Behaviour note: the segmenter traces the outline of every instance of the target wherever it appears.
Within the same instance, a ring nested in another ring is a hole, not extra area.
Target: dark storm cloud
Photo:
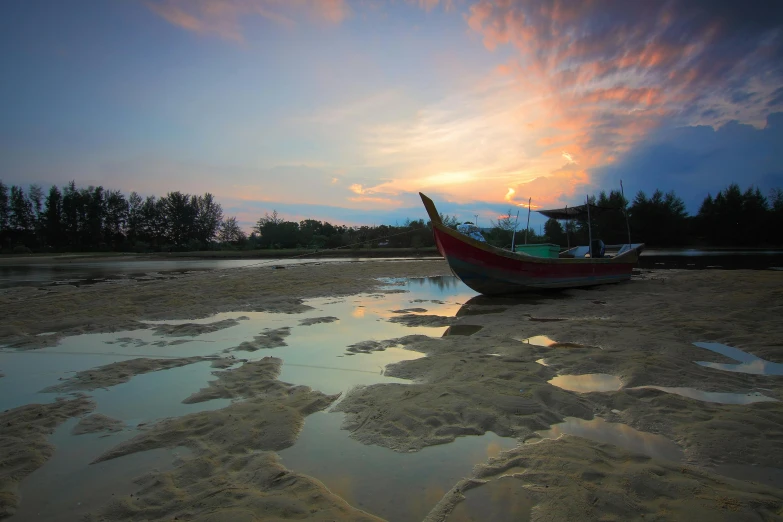
[[[780,148],[783,143],[783,113],[776,113],[769,116],[765,127],[761,129],[736,122],[731,122],[717,129],[707,126],[696,126],[661,129],[639,144],[616,164],[596,170],[596,185],[605,188],[618,187],[620,178],[624,181],[626,189],[632,192],[643,190],[649,193],[656,189],[676,191],[686,202],[689,211],[696,212],[702,200],[708,193],[715,194],[731,183],[737,183],[744,189],[752,185],[761,188],[764,193],[772,188],[783,187],[783,155]]]
[[[617,109],[640,105],[666,113],[698,114],[722,103],[762,108],[771,102],[783,76],[783,2],[702,1],[698,0],[633,2],[601,0],[592,2],[576,1],[485,0],[472,6],[468,20],[472,28],[482,34],[486,45],[491,48],[501,44],[513,44],[521,51],[523,68],[526,73],[538,71],[546,75],[555,89],[571,89],[575,102],[603,102]]]

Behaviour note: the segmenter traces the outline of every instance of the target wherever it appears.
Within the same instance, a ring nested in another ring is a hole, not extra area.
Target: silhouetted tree
[[[227,243],[237,245],[246,240],[246,236],[239,226],[235,217],[229,217],[222,220],[217,236],[218,240],[223,243]]]
[[[43,215],[43,232],[46,244],[56,248],[65,246],[65,238],[63,237],[62,222],[63,204],[62,195],[58,187],[52,185],[46,198]]]
[[[544,233],[548,242],[563,246],[567,246],[567,239],[563,227],[559,221],[550,217],[544,225]]]
[[[599,194],[598,198],[594,199],[594,203],[597,207],[595,214],[592,218],[593,228],[593,237],[601,239],[607,244],[622,244],[627,243],[627,228],[624,210],[626,208],[627,202],[620,192],[612,190],[608,195],[603,191]]]
[[[119,191],[113,190],[106,193],[105,202],[104,237],[106,242],[110,244],[117,245],[122,244],[126,236],[126,227],[128,218],[129,206],[125,196]]]
[[[629,209],[629,216],[633,241],[645,243],[652,246],[677,246],[684,245],[687,241],[687,215],[684,202],[672,191],[665,194],[658,189],[649,200],[641,190],[637,195]]]
[[[710,194],[704,199],[697,215],[697,225],[699,233],[709,244],[737,246],[762,244],[766,242],[775,242],[774,238],[769,237],[765,224],[773,217],[774,211],[770,212],[769,203],[758,188],[749,187],[743,194],[738,184],[733,183],[717,194],[714,199]]]
[[[154,196],[143,198],[133,191],[127,199],[119,190],[106,190],[102,187],[77,188],[73,180],[61,189],[52,185],[45,197],[39,186],[31,185],[27,193],[19,186],[8,187],[0,181],[0,246],[5,250],[19,246],[21,250],[51,248],[62,250],[118,249],[153,250],[210,248],[215,239],[232,248],[334,248],[353,245],[357,248],[395,247],[422,247],[434,245],[431,223],[420,220],[407,220],[401,225],[347,227],[313,219],[296,222],[286,220],[275,211],[259,219],[250,237],[246,236],[233,217],[224,218],[221,206],[210,193],[199,196],[174,191],[159,199]],[[714,245],[746,245],[783,244],[783,189],[773,189],[766,198],[758,188],[750,187],[743,192],[738,185],[733,184],[704,200],[696,217],[688,217],[683,202],[674,192],[664,193],[658,190],[649,198],[640,191],[628,209],[633,240],[659,246],[676,246],[695,240]],[[619,192],[612,191],[588,198],[597,207],[618,211],[594,212],[591,219],[593,235],[609,243],[625,243],[628,237],[623,210],[628,204]],[[557,220],[547,220],[543,237],[528,229],[528,243],[551,242],[566,246],[587,243],[587,222],[582,219],[565,222],[567,229]],[[493,227],[485,236],[492,245],[509,247],[516,220],[516,209],[509,209],[508,213],[491,222]],[[459,222],[455,216],[440,215],[445,226],[456,226]],[[517,229],[517,244],[523,243],[525,232]]]
[[[79,221],[81,201],[80,194],[75,186],[75,182],[71,181],[64,189],[62,195],[62,226],[65,237],[64,243],[72,247],[80,247]]]
[[[439,213],[439,217],[444,225],[450,228],[456,229],[457,226],[461,223],[457,216]]]
[[[514,230],[517,225],[517,214],[514,209],[509,208],[506,214],[499,216],[496,221],[490,220],[492,228],[489,232],[485,234],[488,243],[503,248],[510,247]],[[525,234],[523,229],[522,234]]]
[[[134,243],[142,234],[142,227],[143,215],[142,211],[144,202],[139,194],[134,191],[130,195],[128,199],[127,238]]]
[[[32,206],[30,202],[26,197],[22,188],[17,186],[12,186],[10,194],[10,211],[9,225],[11,230],[17,233],[17,237],[20,238],[26,234],[33,233],[34,215]]]
[[[10,241],[9,219],[10,217],[10,206],[8,188],[1,180],[0,183],[0,248],[6,247]]]
[[[778,188],[770,191],[768,200],[770,205],[769,226],[766,228],[769,234],[768,241],[778,245],[783,245],[783,189]]]
[[[191,239],[197,240],[203,244],[207,244],[215,238],[220,227],[223,217],[222,207],[214,199],[213,194],[206,193],[202,196],[193,196],[191,199],[191,204],[195,212],[193,233]]]
[[[187,244],[190,239],[193,232],[195,219],[197,211],[191,203],[191,199],[189,195],[177,191],[168,193],[162,200],[164,209],[164,214],[168,228],[167,239],[175,245],[180,248]]]

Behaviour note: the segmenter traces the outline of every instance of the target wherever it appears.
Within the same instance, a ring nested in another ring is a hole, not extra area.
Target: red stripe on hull
[[[480,293],[491,294],[509,293],[546,288],[566,288],[611,283],[630,278],[631,272],[638,259],[638,254],[633,251],[617,258],[599,259],[558,259],[536,258],[500,250],[490,246],[470,240],[455,232],[442,230],[439,226],[434,226],[434,232],[437,248],[447,260],[453,272],[469,286]]]

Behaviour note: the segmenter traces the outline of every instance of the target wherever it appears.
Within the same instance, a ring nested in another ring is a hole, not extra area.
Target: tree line
[[[0,247],[3,253],[86,251],[158,252],[214,249],[233,250],[246,249],[415,248],[434,246],[430,223],[423,220],[406,220],[403,224],[349,227],[311,219],[289,222],[275,211],[260,218],[249,235],[241,229],[235,217],[224,216],[221,206],[211,194],[193,195],[175,191],[161,197],[151,196],[143,197],[135,192],[126,197],[123,192],[96,187],[78,188],[73,181],[62,188],[53,185],[46,193],[37,185],[8,187],[0,180]],[[608,244],[627,243],[629,227],[632,242],[644,242],[651,246],[748,246],[783,245],[783,189],[774,189],[765,197],[758,188],[750,187],[743,192],[737,184],[732,184],[715,195],[707,195],[695,216],[688,215],[683,200],[673,192],[655,191],[650,197],[641,191],[629,203],[619,191],[602,192],[590,198],[591,203],[607,211],[596,212],[591,220],[593,235]],[[527,229],[527,242],[532,243],[550,242],[564,246],[588,243],[587,223],[584,219],[565,222],[549,219],[540,233]],[[483,232],[489,243],[502,247],[510,247],[515,221],[510,211]],[[441,215],[446,226],[456,227],[460,222],[456,217]],[[524,242],[525,228],[516,231],[516,243]]]
[[[676,246],[754,247],[783,245],[783,189],[772,189],[766,197],[758,188],[751,186],[743,192],[738,184],[731,184],[714,196],[710,194],[703,200],[696,215],[689,215],[683,200],[673,191],[665,193],[658,189],[649,197],[641,190],[630,203],[619,191],[603,192],[588,199],[599,208],[591,218],[593,238],[600,238],[607,244],[622,244],[628,242],[629,230],[632,242],[661,247]],[[588,243],[588,222],[584,218],[564,223],[550,218],[543,227],[543,234],[538,235],[532,230],[528,231],[529,242],[551,242],[562,246]],[[493,222],[494,228],[507,231],[509,227],[509,217]],[[510,232],[498,242],[510,242]]]
[[[236,217],[224,217],[222,207],[211,194],[192,195],[176,191],[161,197],[151,196],[144,198],[135,192],[126,197],[122,192],[93,186],[78,188],[73,181],[62,188],[53,185],[46,194],[39,185],[30,185],[28,189],[14,185],[9,187],[0,180],[0,251],[7,253],[86,251],[154,252],[210,250],[323,248],[423,247],[434,246],[431,230],[423,220],[409,220],[398,226],[350,227],[309,219],[297,222],[285,220],[275,211],[259,219],[251,234],[247,235],[238,224]]]
[[[114,251],[186,250],[202,249],[217,237],[231,231],[231,224],[236,225],[235,218],[224,218],[221,206],[210,193],[196,196],[173,191],[160,198],[153,196],[143,198],[134,191],[127,198],[118,190],[107,190],[101,187],[76,188],[74,181],[62,188],[53,185],[46,194],[39,185],[31,185],[27,191],[18,186],[8,187],[0,180],[0,242],[3,252]]]

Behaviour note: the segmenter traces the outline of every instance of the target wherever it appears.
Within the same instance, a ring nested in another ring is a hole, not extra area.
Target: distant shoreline
[[[309,258],[409,258],[414,259],[439,256],[438,250],[432,246],[418,249],[406,248],[386,248],[351,250],[347,249],[310,251],[293,249],[281,250],[218,251],[136,253],[118,252],[90,252],[51,254],[0,254],[0,265],[18,265],[56,263],[130,261],[144,261],[213,259],[217,260],[246,259],[270,259]]]
[[[399,258],[416,259],[440,257],[439,251],[434,247],[416,248],[334,249],[317,250],[289,249],[271,249],[239,251],[207,251],[139,253],[115,252],[81,252],[54,254],[0,254],[0,266],[96,262],[216,260],[272,259],[313,258],[378,258]],[[639,263],[639,268],[704,268],[729,262],[727,268],[762,268],[773,260],[783,262],[783,249],[764,247],[701,247],[659,248],[651,247],[642,253]]]

